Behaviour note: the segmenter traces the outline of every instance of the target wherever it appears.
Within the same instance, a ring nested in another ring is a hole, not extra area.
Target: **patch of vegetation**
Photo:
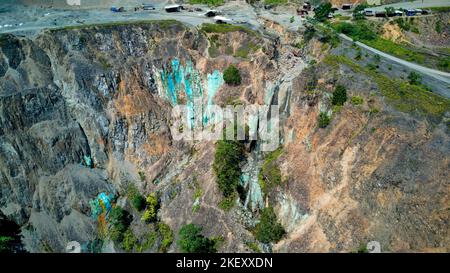
[[[357,252],[358,253],[369,253],[369,252],[366,245],[365,244],[361,244],[358,249]]]
[[[341,85],[337,85],[335,88],[335,89],[332,96],[332,100],[331,100],[333,105],[337,105],[342,106],[347,100],[347,94],[346,89],[345,87]]]
[[[335,30],[348,36],[354,39],[355,40],[373,40],[377,38],[377,34],[376,33],[370,26],[367,22],[363,21],[359,21],[355,23],[343,22],[334,23],[332,26]]]
[[[109,214],[109,221],[111,225],[111,227],[109,231],[109,236],[111,240],[117,243],[121,243],[124,239],[124,235],[130,224],[132,219],[130,214],[122,208],[119,206],[115,206],[111,211]]]
[[[279,241],[286,233],[283,227],[277,220],[276,216],[272,207],[268,207],[261,210],[261,215],[260,222],[256,226],[255,231],[255,235],[258,240],[263,243],[275,243]]]
[[[352,96],[350,101],[352,105],[362,105],[364,101],[362,97],[356,96]]]
[[[320,22],[323,22],[327,20],[332,8],[332,4],[328,2],[324,3],[323,3],[318,6],[315,11],[315,15],[314,18]]]
[[[296,17],[292,16],[290,18],[290,23],[294,23],[295,22],[295,18]]]
[[[141,181],[144,182],[146,177],[145,174],[145,172],[141,171],[139,171],[138,174]]]
[[[234,140],[219,140],[216,144],[216,151],[213,165],[213,169],[216,175],[217,181],[219,188],[222,192],[224,197],[229,197],[235,193],[238,184],[240,179],[241,173],[241,168],[238,166],[243,157],[243,145],[241,142]]]
[[[441,21],[438,20],[435,25],[435,28],[436,32],[440,34],[441,32],[442,34],[442,26]]]
[[[0,212],[0,253],[12,253],[25,252],[21,240],[21,234],[20,236],[21,231],[20,227],[13,221],[9,219]]]
[[[258,176],[258,180],[262,191],[266,194],[275,187],[281,184],[282,180],[281,171],[277,162],[276,161],[283,152],[283,148],[279,147],[277,150],[273,151],[266,155],[265,159]]]
[[[255,242],[245,242],[245,245],[251,250],[256,253],[261,253],[261,251],[257,243]]]
[[[260,46],[253,43],[254,42],[250,42],[246,45],[244,45],[239,48],[236,52],[234,56],[236,57],[245,58],[243,59],[247,58],[249,53],[257,51],[260,47]],[[230,52],[232,52],[232,48],[230,48]],[[226,54],[230,55],[229,53]]]
[[[422,78],[421,75],[416,72],[412,71],[408,76],[408,80],[411,85],[421,85]]]
[[[145,198],[140,194],[138,190],[135,186],[131,184],[131,185],[128,186],[127,191],[127,195],[128,197],[131,201],[132,206],[138,211],[142,211],[145,207],[146,203],[145,202]]]
[[[384,75],[360,66],[344,56],[328,55],[324,60],[325,63],[332,66],[346,65],[357,73],[360,73],[368,76],[374,80],[380,89],[381,93],[386,99],[387,102],[392,105],[398,110],[402,112],[423,116],[433,122],[439,123],[450,108],[450,100],[442,97],[426,90],[422,86],[412,85],[407,82],[402,80],[392,79]]]
[[[137,246],[138,248],[138,241],[132,230],[129,227],[125,232],[123,236],[122,247],[126,252],[132,252]]]
[[[321,128],[326,128],[329,124],[331,120],[330,116],[325,112],[320,112],[318,118],[318,127]]]
[[[264,4],[267,5],[280,5],[285,4],[289,1],[285,0],[264,0]]]
[[[212,7],[220,6],[224,4],[224,0],[189,0],[189,4],[204,4],[209,6]]]
[[[145,234],[143,239],[142,243],[137,246],[137,252],[142,252],[149,249],[153,247],[156,242],[158,235],[154,230],[150,230],[149,232]]]
[[[161,243],[159,251],[165,253],[170,246],[172,245],[174,238],[173,232],[167,224],[160,222],[158,224],[158,233],[160,234],[161,238]]]
[[[438,65],[438,67],[443,70],[445,71],[449,71],[450,69],[450,57],[443,57],[439,60]]]
[[[178,244],[183,252],[188,253],[213,253],[217,252],[215,248],[215,242],[212,240],[206,237],[201,234],[203,228],[194,224],[188,224],[183,226],[182,226],[179,232],[179,238]]]
[[[322,35],[319,39],[319,41],[325,44],[328,44],[333,48],[337,47],[340,43],[340,40],[338,36],[335,32],[330,29],[326,28],[325,28],[321,30]]]
[[[365,9],[369,7],[369,5],[368,4],[364,2],[356,6],[353,11],[352,15],[355,20],[363,20],[365,19],[364,10]]]
[[[224,198],[220,201],[218,205],[219,207],[220,208],[225,211],[229,211],[235,204],[236,199],[236,195],[234,194],[232,195]]]
[[[224,82],[230,85],[239,85],[241,82],[241,76],[239,70],[233,65],[231,65],[224,71],[223,76]]]
[[[14,241],[14,238],[9,236],[0,236],[0,253],[6,253],[10,252],[11,248],[12,248],[11,245]]]
[[[156,193],[151,193],[146,199],[146,209],[141,219],[142,221],[147,222],[151,222],[156,221],[157,213],[158,208],[159,210],[159,202],[158,197]]]
[[[138,211],[142,211],[145,207],[146,205],[146,201],[144,197],[142,195],[138,194],[133,197],[132,202],[133,207]]]
[[[446,6],[442,7],[432,7],[426,8],[434,12],[435,12],[443,13],[450,12],[450,6]]]
[[[200,31],[207,33],[226,33],[240,31],[240,32],[244,32],[250,35],[254,36],[258,36],[256,32],[246,27],[242,26],[233,25],[227,24],[217,24],[205,23],[201,25]]]
[[[316,29],[311,25],[307,25],[305,29],[304,34],[303,34],[305,42],[307,42],[311,40],[314,36],[316,32]]]

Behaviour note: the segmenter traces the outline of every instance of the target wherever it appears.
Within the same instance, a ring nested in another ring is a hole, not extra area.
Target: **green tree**
[[[234,65],[230,65],[227,69],[225,69],[223,76],[224,81],[228,84],[231,85],[239,85],[241,82],[241,76],[239,71]]]
[[[365,9],[369,7],[369,5],[368,4],[364,2],[356,6],[353,11],[353,18],[356,20],[361,20],[365,19],[364,10]]]
[[[241,174],[241,170],[239,164],[243,157],[243,145],[241,142],[234,140],[219,140],[216,144],[216,151],[213,165],[213,169],[216,175],[218,185],[224,196],[227,197],[231,196],[235,191],[240,179]]]
[[[202,228],[194,224],[189,224],[182,226],[179,232],[179,239],[178,243],[182,251],[188,253],[214,253],[218,251],[215,248],[215,244],[214,240],[209,239],[201,234]]]
[[[139,211],[141,211],[145,208],[146,202],[145,198],[141,195],[140,194],[136,194],[133,198],[132,200],[132,204],[135,209]]]
[[[341,106],[346,102],[347,98],[347,94],[346,89],[345,87],[341,85],[337,85],[333,93],[332,100],[332,104]]]
[[[327,2],[322,4],[321,4],[316,8],[315,13],[315,19],[321,22],[323,22],[327,20],[332,8],[332,7],[331,3]]]
[[[261,212],[261,218],[259,222],[256,227],[256,237],[260,242],[265,243],[278,242],[284,235],[286,233],[282,225],[278,222],[275,214],[272,207],[266,207]]]
[[[415,72],[413,70],[408,76],[409,83],[413,85],[420,85],[422,80],[421,76],[419,76],[421,75]]]
[[[161,237],[161,242],[160,251],[165,253],[172,243],[174,238],[173,233],[169,226],[166,224],[161,222],[159,223],[158,224],[158,231]]]
[[[129,213],[119,206],[115,206],[111,211],[109,215],[109,220],[111,225],[111,229],[109,232],[109,238],[115,242],[122,242],[124,238],[124,234],[131,222],[131,216]]]
[[[143,216],[142,215],[142,220],[146,222],[151,222],[156,220],[157,212],[158,208],[159,210],[159,205],[158,198],[156,193],[153,193],[149,195],[146,200],[146,204],[147,206]]]
[[[122,243],[122,247],[125,251],[130,252],[134,250],[134,249],[137,245],[138,240],[137,239],[133,233],[131,229],[127,229],[124,234],[123,242]]]

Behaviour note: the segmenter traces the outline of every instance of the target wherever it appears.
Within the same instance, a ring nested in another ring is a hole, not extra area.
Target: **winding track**
[[[450,86],[450,73],[445,72],[433,69],[426,67],[410,62],[404,60],[391,55],[366,45],[358,41],[354,41],[349,37],[343,34],[340,34],[340,37],[345,40],[353,42],[357,45],[365,49],[381,56],[393,62],[397,63],[414,70],[421,73],[429,76]],[[448,88],[443,90],[439,90],[439,94],[447,98],[450,98],[450,89]]]

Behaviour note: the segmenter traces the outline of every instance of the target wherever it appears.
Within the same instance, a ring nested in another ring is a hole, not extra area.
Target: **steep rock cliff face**
[[[116,197],[115,203],[127,209],[133,216],[132,229],[140,241],[152,226],[142,223],[140,214],[130,204],[129,189],[131,185],[144,195],[158,191],[161,204],[157,219],[169,225],[176,236],[181,225],[192,222],[201,225],[206,236],[223,238],[219,252],[253,251],[248,246],[256,242],[251,231],[259,217],[259,206],[271,205],[287,232],[285,238],[273,246],[260,245],[263,251],[352,251],[372,240],[379,241],[385,251],[414,250],[448,250],[448,183],[447,179],[449,142],[448,133],[448,100],[439,101],[439,111],[429,120],[426,115],[403,111],[388,100],[373,79],[348,65],[314,57],[324,48],[317,40],[310,41],[303,52],[289,45],[298,33],[286,34],[282,42],[245,29],[217,32],[203,28],[198,30],[173,21],[150,22],[46,31],[33,40],[7,35],[0,39],[0,210],[22,227],[23,242],[30,252],[64,251],[69,241],[77,241],[84,245],[102,236],[103,220],[92,205],[101,192]],[[242,168],[247,179],[247,198],[238,200],[229,212],[220,208],[221,197],[212,168],[215,150],[213,141],[175,141],[171,131],[171,108],[178,104],[190,104],[193,98],[199,98],[203,104],[276,104],[280,106],[282,148],[275,162],[281,170],[282,183],[268,191],[261,192],[258,176],[266,155],[256,149],[248,149]],[[350,96],[361,96],[365,102],[361,105],[346,104],[338,109],[330,106],[330,98],[336,84],[345,85]],[[222,72],[230,64],[237,65],[244,81],[238,87],[223,84]],[[334,116],[326,129],[317,129],[317,115],[324,111]],[[316,59],[321,63],[305,70],[305,60]],[[108,244],[102,251],[121,251],[121,246]],[[180,251],[175,243],[167,251]],[[159,251],[156,246],[146,251]]]
[[[161,215],[175,231],[192,216],[192,201],[191,192],[183,190],[183,196],[178,199],[182,208],[170,207],[168,198],[192,182],[194,166],[201,169],[198,174],[209,173],[204,178],[212,192],[210,197],[204,197],[211,205],[211,217],[199,217],[212,224],[211,218],[226,217],[214,202],[220,198],[211,175],[211,157],[215,151],[211,142],[202,148],[207,159],[194,154],[192,144],[173,140],[169,129],[171,106],[180,103],[186,103],[191,95],[199,96],[207,104],[211,104],[223,83],[221,71],[235,59],[220,54],[213,61],[207,51],[208,40],[206,35],[173,21],[93,27],[82,29],[66,29],[46,32],[33,40],[6,35],[2,36],[1,105],[1,208],[4,213],[24,227],[24,241],[29,251],[63,251],[68,241],[86,242],[97,237],[97,219],[91,217],[90,201],[101,191],[125,197],[128,186],[132,184],[145,194],[158,190],[162,193]],[[238,65],[245,75],[246,95],[240,93],[240,89],[235,91],[236,98],[248,96],[252,100],[263,94],[251,88],[254,81],[261,87],[261,79],[272,70],[264,68],[271,62],[259,48],[258,53],[252,51],[246,55],[261,54],[255,61],[243,60]],[[261,38],[239,31],[233,34],[235,42]],[[223,233],[223,227],[215,226],[211,233]],[[260,71],[252,76],[249,71]],[[169,213],[166,220],[165,211]]]

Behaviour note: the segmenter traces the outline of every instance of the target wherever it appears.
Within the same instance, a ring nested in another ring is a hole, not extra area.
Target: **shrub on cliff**
[[[133,198],[132,200],[132,204],[135,209],[139,211],[141,211],[145,208],[146,202],[145,198],[141,195],[140,194],[136,194]]]
[[[124,238],[124,234],[131,222],[131,218],[130,214],[119,206],[115,206],[111,211],[109,215],[109,220],[111,224],[111,229],[109,233],[110,239],[114,241],[115,242],[122,242]]]
[[[261,218],[259,222],[256,227],[256,237],[260,242],[265,243],[278,242],[284,235],[286,233],[282,225],[278,222],[275,214],[272,207],[266,207],[261,212]]]
[[[225,70],[223,76],[224,81],[228,84],[231,85],[239,85],[241,82],[241,78],[239,70],[233,65],[231,65],[226,69]]]
[[[243,145],[241,142],[233,140],[221,140],[216,143],[216,151],[213,165],[213,169],[216,175],[219,188],[222,192],[225,197],[231,196],[235,191],[240,179],[241,174],[241,170],[239,164],[243,156]]]
[[[330,118],[326,112],[320,112],[318,119],[318,126],[319,128],[323,128],[327,127],[330,122],[331,119]]]
[[[146,200],[146,209],[141,219],[142,220],[146,222],[151,222],[156,220],[157,212],[159,204],[157,195],[155,194],[157,193],[153,193],[149,195]]]
[[[337,85],[333,93],[332,100],[332,104],[341,106],[345,103],[347,99],[347,95],[346,88],[340,85]]]
[[[182,226],[179,232],[179,239],[178,243],[182,251],[186,253],[214,253],[218,251],[215,248],[215,244],[214,240],[209,239],[201,234],[202,228],[194,224],[189,224]]]

